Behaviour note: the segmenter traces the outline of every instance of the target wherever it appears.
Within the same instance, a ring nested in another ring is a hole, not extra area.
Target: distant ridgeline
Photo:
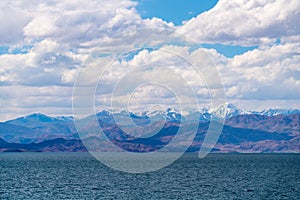
[[[93,144],[93,151],[118,151],[118,148],[112,149],[107,147],[106,141],[98,135],[99,124],[105,135],[117,146],[127,151],[136,152],[148,152],[160,149],[169,143],[177,133],[180,126],[187,134],[180,138],[183,143],[189,139],[190,126],[199,124],[197,133],[188,151],[198,151],[202,143],[209,126],[209,121],[214,118],[219,109],[204,109],[183,114],[174,109],[168,109],[165,111],[157,111],[138,113],[131,113],[124,110],[118,112],[114,112],[110,110],[103,110],[97,114],[97,121],[92,117],[87,117],[76,121],[83,122],[84,126],[80,132],[80,140],[72,117],[51,117],[41,114],[35,114],[0,123],[0,152],[21,152],[25,151],[38,152],[46,152],[69,151],[74,152],[87,151],[83,143]],[[226,110],[227,118],[218,142],[213,151],[222,153],[231,152],[300,152],[300,110],[292,110],[272,109],[260,112],[246,112],[239,109],[231,104],[227,104]],[[126,131],[115,122],[115,118],[121,119],[126,116],[130,116],[135,126],[124,124]],[[152,136],[145,138],[139,137],[139,133]],[[180,146],[175,146],[171,148],[175,151]],[[159,130],[155,133],[151,133],[152,129]],[[129,133],[135,133],[134,136]],[[150,124],[151,128],[147,128]]]

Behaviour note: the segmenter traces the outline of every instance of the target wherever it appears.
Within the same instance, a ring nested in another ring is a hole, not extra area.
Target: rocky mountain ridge
[[[128,151],[143,152],[154,151],[169,143],[176,134],[179,127],[183,128],[186,132],[185,136],[181,136],[182,144],[189,140],[190,129],[191,125],[198,125],[197,133],[191,146],[188,151],[198,151],[206,134],[210,120],[214,119],[214,113],[218,112],[218,109],[203,109],[200,111],[186,112],[183,116],[176,109],[168,109],[165,111],[155,111],[140,113],[132,113],[125,110],[118,112],[114,112],[110,110],[103,110],[97,113],[97,118],[89,117],[82,119],[75,119],[72,117],[52,117],[42,114],[34,114],[0,123],[0,151],[9,151],[9,149],[18,149],[21,151],[84,151],[84,147],[82,143],[93,143],[95,147],[95,151],[99,150],[104,151],[113,151],[117,149],[104,149],[107,147],[104,138],[99,137],[99,125],[101,126],[106,136],[116,145]],[[224,109],[227,116],[224,127],[214,151],[225,152],[300,152],[300,114],[298,110],[279,110],[275,109],[260,113],[250,112],[245,112],[230,104]],[[74,121],[82,124],[79,137]],[[46,144],[42,142],[46,142],[47,145],[42,148],[37,148],[37,144]],[[148,137],[139,138],[142,134]]]

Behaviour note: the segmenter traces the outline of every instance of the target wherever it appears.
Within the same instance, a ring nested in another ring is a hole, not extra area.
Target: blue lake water
[[[156,172],[141,174],[131,174],[113,170],[107,167],[95,159],[88,153],[1,153],[0,158],[0,199],[300,199],[300,154],[211,154],[203,159],[199,159],[196,154],[187,154],[169,166]]]

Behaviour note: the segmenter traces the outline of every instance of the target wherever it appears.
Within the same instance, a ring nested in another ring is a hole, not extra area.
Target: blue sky
[[[0,1],[0,71],[0,121],[35,112],[40,112],[51,115],[72,115],[72,91],[77,72],[83,67],[88,55],[95,55],[94,50],[99,48],[103,50],[95,53],[99,55],[109,55],[108,51],[120,51],[125,48],[139,46],[141,42],[159,42],[162,36],[150,31],[130,38],[130,34],[120,38],[114,37],[123,31],[134,34],[137,28],[144,28],[159,27],[163,30],[173,30],[194,40],[198,48],[200,45],[214,63],[222,79],[227,100],[246,110],[261,110],[271,108],[300,108],[300,70],[299,66],[300,60],[300,30],[298,26],[300,15],[300,0],[290,0],[288,5],[285,0],[265,0],[259,2],[255,0],[222,0],[216,1],[188,0],[90,0],[84,4],[79,0],[61,0],[33,1],[22,0],[18,1]],[[161,65],[175,65],[183,76],[193,85],[196,94],[202,99],[209,101],[206,91],[191,71],[180,71],[182,66],[177,59],[164,56],[160,49],[164,44],[160,43],[151,50],[144,49],[128,55],[125,60],[119,59],[119,65],[125,68],[115,69],[108,72],[103,87],[106,92],[113,87],[113,83],[117,83],[123,72],[137,65],[153,61],[159,61]],[[140,90],[139,96],[151,102],[151,97],[160,94],[161,98],[156,102],[172,102],[163,91],[156,91],[155,88],[148,87]],[[154,77],[173,82],[170,74],[160,70]],[[98,102],[105,107],[109,99],[107,93],[99,96]],[[198,49],[187,53],[193,53],[203,59]],[[175,88],[182,88],[182,83],[175,81]],[[135,102],[145,107],[142,101]],[[140,74],[140,78],[150,74]],[[181,50],[185,51],[184,47],[180,45]],[[198,62],[205,63],[205,59]]]
[[[209,0],[205,1],[201,0],[138,0],[138,5],[136,8],[141,17],[145,19],[147,18],[151,18],[155,17],[163,19],[164,21],[171,22],[178,26],[182,25],[183,22],[189,20],[194,17],[198,16],[200,14],[213,8],[218,2],[218,0]],[[202,46],[206,48],[215,49],[220,53],[225,56],[231,58],[235,56],[235,55],[239,55],[244,53],[250,50],[257,48],[259,46],[243,46],[233,45],[217,44],[214,43],[210,44],[202,44]]]
[[[235,45],[235,46],[223,44],[201,44],[202,47],[209,49],[214,49],[218,52],[226,57],[231,58],[237,55],[240,55],[248,51],[253,50],[259,47],[257,46],[239,46]]]
[[[150,18],[155,17],[160,18],[168,22],[172,22],[176,25],[181,25],[183,21],[187,21],[193,17],[195,17],[201,13],[211,9],[215,6],[218,0],[138,0],[138,5],[136,8],[141,16],[144,18]]]
[[[9,46],[0,46],[0,55],[3,54],[25,54],[29,52],[29,50],[33,47],[31,46],[27,46],[17,47],[12,49],[11,50]]]
[[[0,54],[7,54],[9,49],[9,47],[5,46],[0,46]]]

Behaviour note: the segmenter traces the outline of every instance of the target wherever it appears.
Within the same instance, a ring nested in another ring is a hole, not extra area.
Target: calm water
[[[0,158],[0,199],[300,199],[300,155],[294,154],[212,154],[201,160],[194,154],[187,154],[170,166],[159,171],[145,174],[131,174],[115,171],[103,165],[87,153],[1,153]]]

